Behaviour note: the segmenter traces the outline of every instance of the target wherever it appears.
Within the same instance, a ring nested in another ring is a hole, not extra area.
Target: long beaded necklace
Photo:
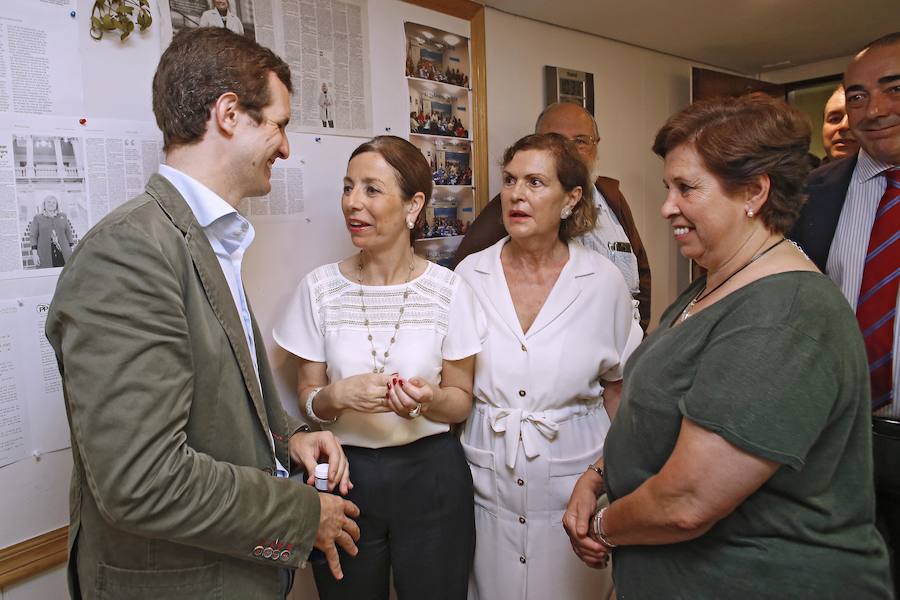
[[[760,252],[756,254],[746,263],[732,273],[712,289],[707,292],[706,286],[691,300],[682,312],[680,317],[679,322],[683,322],[691,316],[691,311],[696,304],[713,293],[720,288],[732,278],[753,263],[761,258],[776,247],[786,241],[786,237],[782,239]]]
[[[365,315],[364,322],[367,332],[367,337],[370,344],[373,364],[372,372],[376,374],[383,373],[390,354],[390,350],[396,340],[400,327],[407,299],[410,293],[408,285],[415,267],[414,256],[411,249],[407,278],[404,284],[407,286],[403,294],[403,300],[396,323],[393,330],[388,344],[383,354],[383,364],[379,367],[377,363],[377,352],[370,327],[370,323],[365,302],[364,286],[362,280],[362,274],[364,266],[363,261],[363,255],[361,251],[358,258],[358,275],[357,279],[359,286],[359,293],[362,311]]]

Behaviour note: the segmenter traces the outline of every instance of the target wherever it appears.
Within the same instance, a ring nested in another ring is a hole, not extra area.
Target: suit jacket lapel
[[[147,192],[155,198],[161,207],[183,233],[196,270],[213,311],[225,332],[240,369],[247,390],[252,400],[258,419],[264,431],[270,432],[264,402],[242,325],[228,285],[214,252],[205,234],[199,226],[191,210],[171,183],[163,177],[156,174],[151,177],[147,185]]]
[[[816,265],[825,273],[829,251],[857,162],[857,155],[838,161],[812,173],[808,182],[807,189],[809,199],[801,214],[796,230],[797,236],[789,236],[797,240]]]

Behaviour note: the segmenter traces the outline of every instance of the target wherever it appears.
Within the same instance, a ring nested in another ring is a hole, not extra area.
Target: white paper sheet
[[[0,120],[0,279],[27,276],[41,276],[57,272],[88,230],[113,209],[143,191],[146,181],[157,169],[162,157],[161,136],[155,126],[150,123],[87,119],[83,124],[74,118],[36,117],[25,118],[15,115]]]
[[[28,416],[27,394],[23,384],[21,342],[18,325],[19,309],[18,303],[13,300],[0,301],[0,467],[21,460],[30,454],[30,443],[31,435]]]
[[[83,102],[82,96],[80,55],[78,51],[78,21],[71,16],[75,6],[74,0],[10,0],[0,3],[0,113],[76,115],[82,112]]]
[[[290,65],[293,86],[291,131],[336,135],[370,137],[372,133],[370,70],[367,6],[366,0],[251,0],[237,0],[230,0],[228,18],[240,20],[245,35],[270,48]],[[160,0],[160,15],[163,46],[167,46],[173,34],[183,29],[199,26],[203,12],[208,10],[207,0]]]
[[[51,296],[24,297],[18,301],[18,332],[19,364],[18,371],[24,375],[26,396],[28,400],[28,414],[41,416],[31,419],[31,453],[38,455],[69,447],[70,440],[62,389],[62,384],[54,352],[44,332]]]

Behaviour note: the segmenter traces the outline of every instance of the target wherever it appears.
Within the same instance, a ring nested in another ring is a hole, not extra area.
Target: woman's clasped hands
[[[388,390],[386,401],[390,409],[400,416],[409,419],[416,418],[428,410],[434,399],[434,390],[431,385],[417,378],[406,380],[395,373],[388,385]]]
[[[369,373],[349,377],[336,383],[341,389],[335,391],[335,397],[340,398],[340,409],[368,413],[393,412],[406,419],[414,419],[427,411],[435,396],[434,387],[418,378],[404,379],[398,374]]]

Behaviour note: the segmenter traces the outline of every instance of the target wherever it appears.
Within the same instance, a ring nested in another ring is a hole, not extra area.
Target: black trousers
[[[875,417],[873,421],[873,450],[876,498],[876,526],[883,537],[888,548],[895,593],[895,597],[900,598],[900,421]]]
[[[354,487],[347,497],[359,506],[361,513],[358,523],[361,531],[358,556],[351,557],[339,549],[344,579],[336,582],[325,563],[313,564],[316,584],[321,600],[388,600],[391,572],[398,600],[465,600],[475,545],[473,488],[470,470],[457,437],[452,432],[428,437],[404,446],[376,449],[345,446]]]

